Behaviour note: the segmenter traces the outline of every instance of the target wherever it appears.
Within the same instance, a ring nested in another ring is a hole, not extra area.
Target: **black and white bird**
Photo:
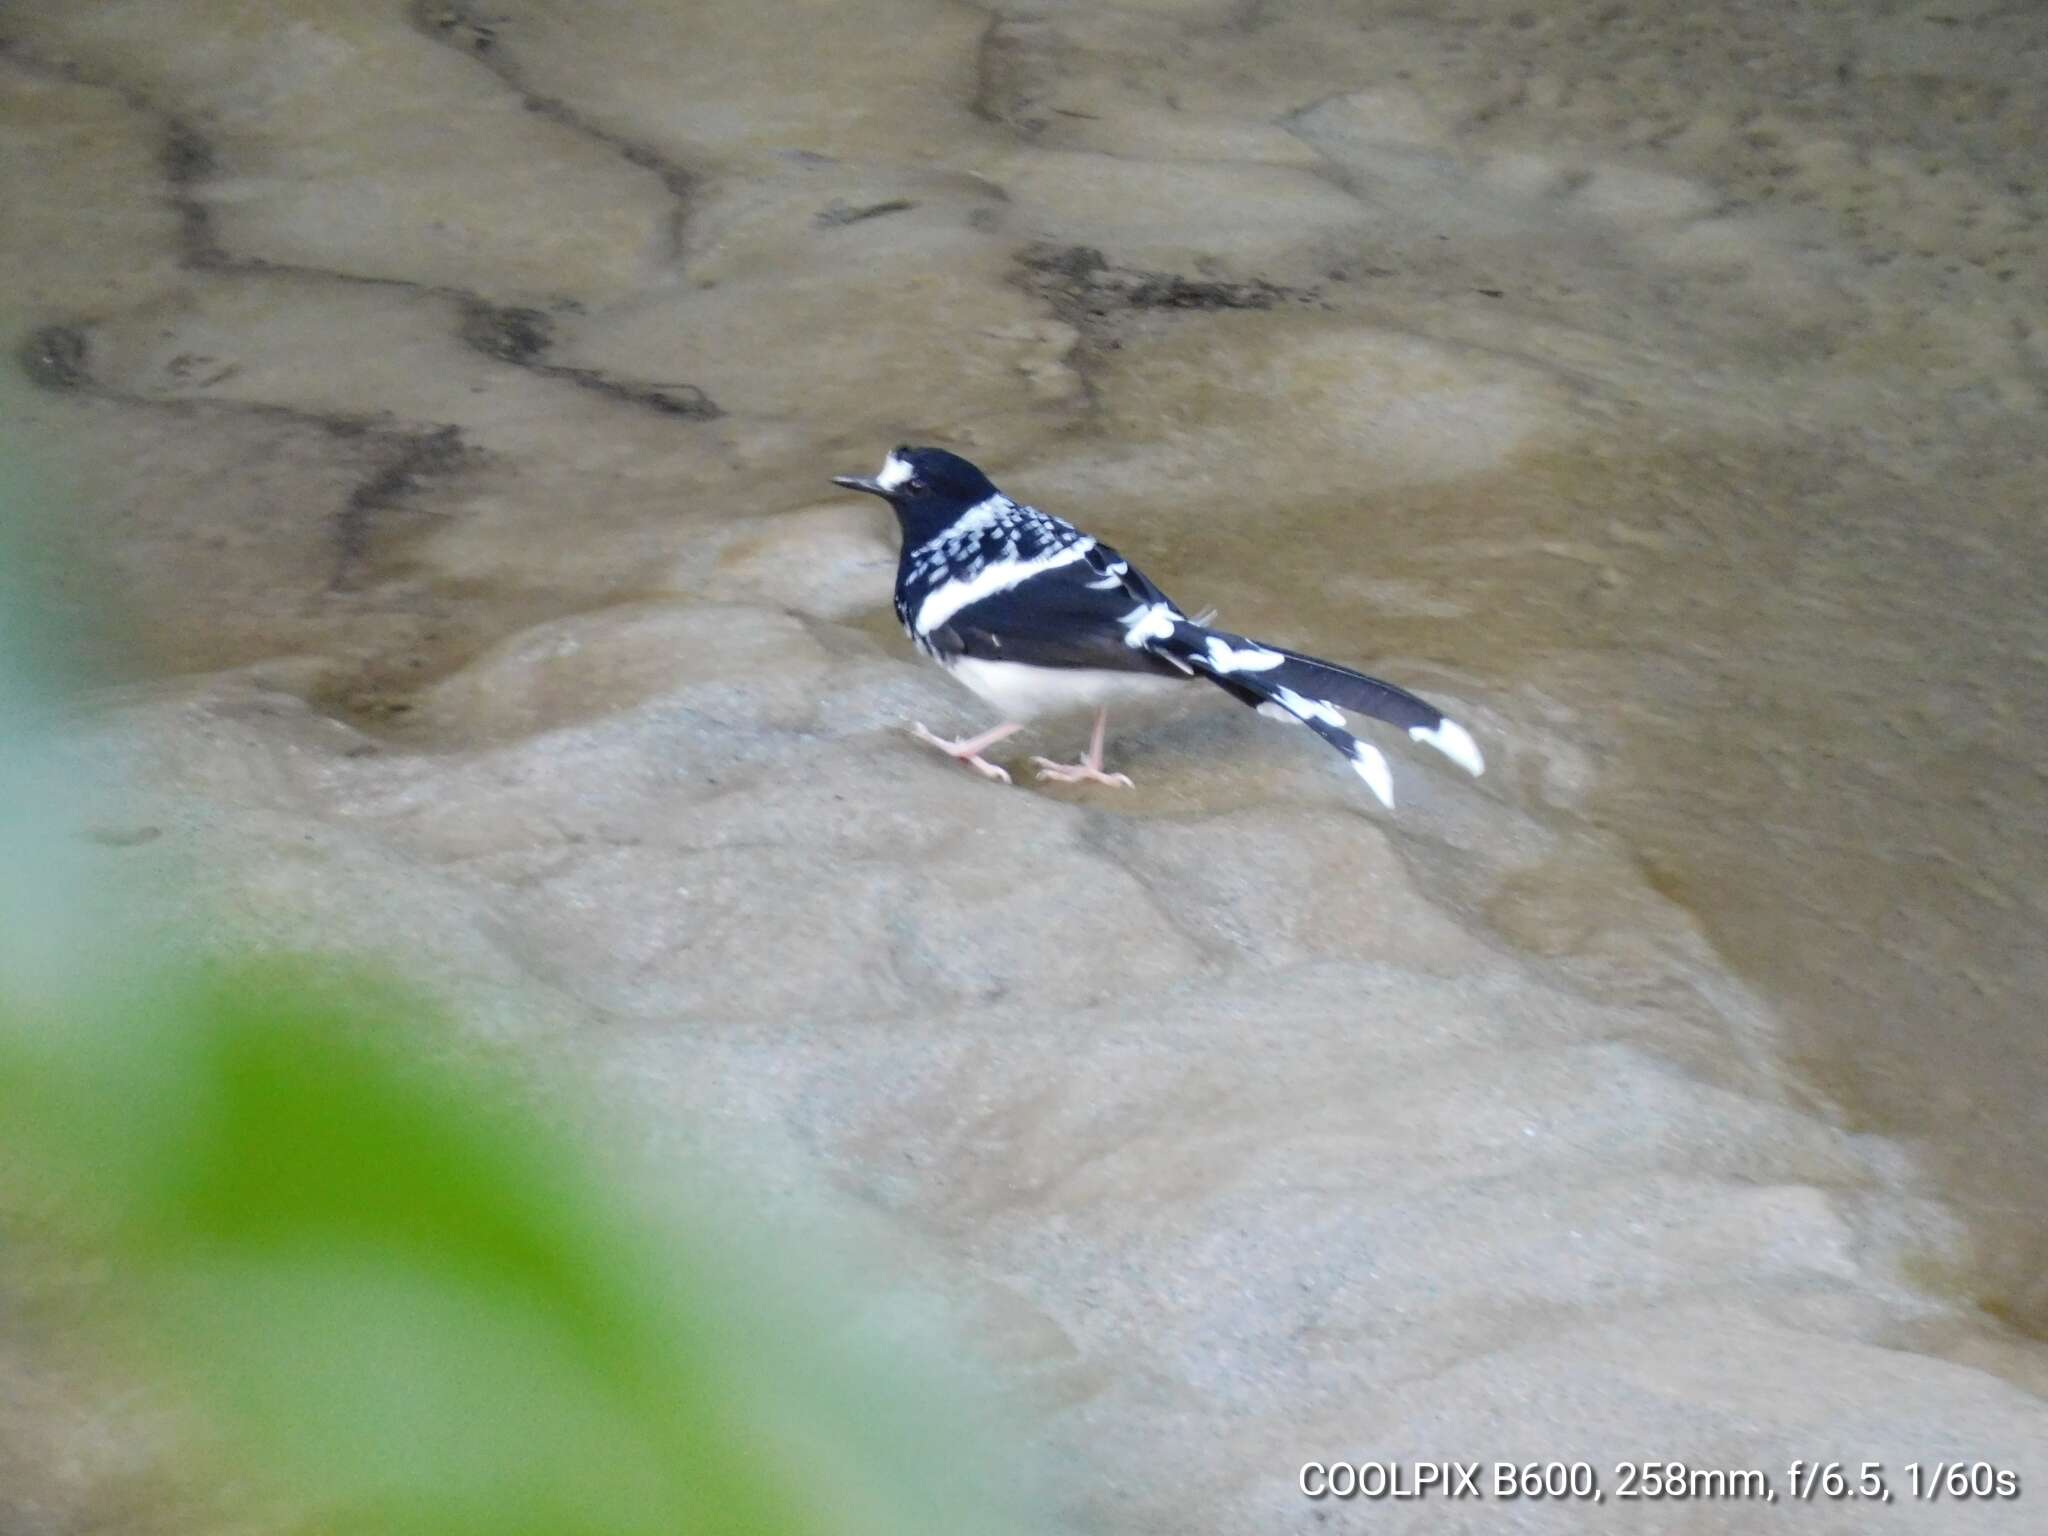
[[[1102,753],[1110,702],[1199,678],[1273,719],[1305,726],[1342,754],[1385,806],[1392,808],[1392,773],[1381,751],[1347,731],[1347,710],[1385,721],[1443,753],[1476,777],[1485,767],[1471,733],[1425,701],[1398,687],[1349,669],[1192,621],[1124,556],[1064,521],[1007,497],[973,463],[942,449],[898,446],[875,477],[839,476],[835,484],[888,499],[901,526],[902,543],[894,611],[917,648],[1002,713],[1005,722],[975,737],[949,742],[917,724],[915,735],[990,778],[1010,782],[1007,772],[980,754],[1039,715],[1091,707],[1098,711],[1088,753],[1074,765],[1034,757],[1041,779],[1130,786],[1127,776],[1104,772]]]

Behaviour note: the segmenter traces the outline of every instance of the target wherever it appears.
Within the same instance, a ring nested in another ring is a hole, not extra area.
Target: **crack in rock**
[[[677,204],[669,229],[670,258],[680,267],[685,249],[685,235],[697,178],[654,145],[599,126],[563,99],[534,90],[499,46],[498,21],[457,0],[415,0],[410,13],[413,26],[423,35],[472,58],[521,99],[526,109],[611,149],[630,164],[656,174]]]
[[[535,363],[552,342],[552,319],[545,311],[531,307],[494,306],[474,296],[465,301],[459,335],[465,345],[494,358],[523,368]]]
[[[1328,305],[1317,290],[1292,287],[1257,278],[1237,281],[1118,266],[1095,247],[1041,243],[1029,246],[1017,255],[1013,280],[1080,335],[1069,360],[1081,381],[1090,417],[1100,410],[1094,363],[1101,353],[1119,350],[1118,320],[1149,313],[1271,309],[1284,305]]]
[[[998,104],[999,81],[1006,71],[996,56],[1006,48],[1014,47],[1006,19],[999,11],[992,14],[977,42],[974,61],[975,85],[967,104],[969,112],[980,120],[1016,131]]]
[[[543,356],[553,341],[553,318],[548,312],[532,307],[493,305],[474,295],[464,296],[459,338],[471,348],[500,361],[616,399],[691,421],[719,420],[725,413],[701,387],[686,383],[636,383],[617,379],[600,370],[544,361]]]
[[[162,123],[161,166],[179,222],[179,262],[187,268],[230,275],[300,277],[431,295],[455,302],[461,309],[460,339],[486,355],[642,408],[693,421],[716,420],[725,414],[701,387],[686,383],[644,384],[618,380],[600,370],[538,361],[549,341],[550,316],[539,309],[493,306],[473,291],[393,277],[369,276],[232,254],[219,245],[209,212],[195,189],[218,168],[219,158],[211,143],[189,122],[156,106],[146,95],[119,83],[93,79],[75,65],[32,60],[0,41],[0,53],[74,84],[115,90],[130,107]],[[168,404],[111,390],[90,377],[85,361],[90,346],[85,329],[57,323],[34,331],[17,356],[25,373],[41,387],[56,389],[92,388],[104,396],[133,403]],[[348,420],[248,402],[242,409],[274,410],[331,427]]]
[[[352,491],[335,521],[336,563],[329,590],[345,589],[354,571],[368,552],[378,513],[396,508],[420,489],[423,481],[454,475],[474,454],[458,427],[449,425],[395,437],[398,453]]]
[[[169,192],[168,201],[180,221],[178,263],[188,269],[246,275],[284,275],[462,297],[458,291],[401,278],[373,276],[231,253],[221,246],[214,232],[211,214],[194,190],[218,170],[219,158],[211,143],[188,121],[161,106],[143,90],[119,78],[86,69],[74,60],[51,60],[26,49],[13,39],[0,38],[0,56],[21,68],[63,83],[113,93],[131,110],[160,124],[159,163]]]
[[[416,492],[427,479],[452,475],[478,454],[450,423],[398,429],[383,420],[309,411],[272,402],[166,400],[110,387],[94,377],[89,367],[90,335],[83,327],[56,322],[33,331],[16,358],[25,374],[38,388],[84,394],[113,403],[191,416],[224,411],[318,428],[334,437],[384,445],[378,462],[352,490],[334,519],[336,555],[328,590],[344,590],[368,550],[378,513],[396,507]]]
[[[167,114],[155,113],[164,121],[164,137],[160,153],[163,173],[170,190],[170,202],[180,221],[180,263],[198,269],[232,269],[238,263],[221,247],[214,233],[210,212],[196,194],[196,188],[217,170],[217,157],[211,144],[187,121]],[[147,112],[155,110],[138,97],[133,103]]]
[[[1122,267],[1110,263],[1100,249],[1082,246],[1040,245],[1030,247],[1017,258],[1030,288],[1051,303],[1062,319],[1079,327],[1105,320],[1116,310],[1268,310],[1284,304],[1314,304],[1322,301],[1319,291],[1288,286],[1257,278],[1235,281],[1190,277],[1179,273]]]
[[[913,200],[898,198],[856,208],[836,200],[814,216],[814,223],[821,228],[838,227],[913,209],[918,205]]]
[[[686,383],[640,384],[616,379],[599,370],[537,361],[548,343],[551,320],[545,310],[493,305],[471,290],[392,277],[369,276],[230,254],[221,248],[213,234],[208,211],[190,189],[213,170],[218,160],[210,145],[187,122],[166,116],[163,165],[181,221],[181,263],[192,268],[248,276],[293,276],[387,288],[439,297],[458,304],[463,318],[458,332],[461,341],[490,356],[625,402],[689,420],[716,420],[725,414],[701,387]],[[49,383],[54,375],[46,365],[38,378]],[[144,99],[132,98],[139,109],[154,111]]]

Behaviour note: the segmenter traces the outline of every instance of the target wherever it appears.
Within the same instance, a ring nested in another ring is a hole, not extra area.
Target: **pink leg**
[[[1065,783],[1089,782],[1118,787],[1132,787],[1132,781],[1124,774],[1108,774],[1103,771],[1103,760],[1107,715],[1106,707],[1098,711],[1087,755],[1080,763],[1069,765],[1055,763],[1045,758],[1035,757],[1031,760],[1039,767],[1038,779]]]
[[[1006,738],[1023,728],[1021,722],[1001,725],[979,735],[965,740],[949,741],[931,732],[921,723],[914,724],[911,733],[920,740],[933,746],[990,779],[1006,783],[1011,782],[1009,774],[1001,767],[982,758],[979,754],[987,747]]]

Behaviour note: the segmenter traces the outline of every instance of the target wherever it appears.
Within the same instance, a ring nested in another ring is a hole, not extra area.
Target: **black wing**
[[[1134,614],[1160,604],[1179,616],[1163,593],[1111,547],[1095,543],[1077,560],[1033,576],[1015,586],[975,600],[925,638],[939,655],[1015,661],[1033,665],[1187,675],[1190,669],[1146,644],[1129,644]]]

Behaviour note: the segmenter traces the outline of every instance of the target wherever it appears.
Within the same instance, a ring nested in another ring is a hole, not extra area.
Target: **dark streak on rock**
[[[207,413],[227,412],[319,429],[338,439],[364,442],[376,458],[365,479],[353,489],[334,519],[336,558],[328,589],[344,590],[369,546],[377,514],[405,500],[426,478],[455,472],[476,455],[453,424],[395,429],[388,420],[311,412],[270,402],[166,400],[109,387],[91,376],[88,332],[77,326],[52,323],[33,332],[18,354],[24,373],[39,387],[83,394],[119,404],[203,419]]]
[[[424,479],[451,474],[468,460],[472,452],[455,425],[395,437],[396,453],[352,492],[335,520],[336,563],[329,590],[345,589],[369,548],[378,513],[397,506],[419,489]]]
[[[724,414],[701,387],[685,383],[646,384],[617,380],[598,370],[538,362],[549,341],[550,318],[541,310],[493,306],[471,291],[398,278],[357,274],[232,254],[220,246],[197,188],[220,165],[216,150],[192,123],[160,108],[143,93],[120,82],[94,78],[71,62],[51,63],[33,58],[0,38],[0,56],[68,82],[116,92],[132,108],[162,123],[160,162],[180,224],[180,262],[189,268],[250,276],[286,276],[397,289],[451,300],[462,308],[461,339],[487,355],[613,398],[685,420],[715,420]],[[88,344],[84,330],[55,324],[34,332],[17,356],[25,372],[43,388],[90,389],[106,398],[163,407],[181,404],[110,390],[90,378],[84,363]],[[680,200],[688,174],[668,164],[654,151],[591,127],[560,106],[522,92],[531,106],[617,149],[627,160],[657,172]],[[464,7],[422,3],[415,6],[415,22],[435,36],[467,21]],[[343,430],[341,420],[258,402],[238,402],[229,408],[319,422],[332,430]],[[491,67],[518,90],[501,65]]]
[[[1144,313],[1276,308],[1283,304],[1320,304],[1318,291],[1288,287],[1262,279],[1232,281],[1116,266],[1094,247],[1041,244],[1028,247],[1018,256],[1015,281],[1081,334],[1070,361],[1081,379],[1091,416],[1100,408],[1094,363],[1099,354],[1122,348],[1119,322]]]
[[[1257,278],[1242,283],[1188,278],[1174,273],[1145,273],[1121,290],[1121,302],[1133,309],[1155,308],[1205,310],[1244,309],[1268,310],[1284,302],[1311,302],[1317,296],[1307,291],[1292,289]]]
[[[318,429],[339,440],[363,442],[374,458],[371,467],[334,516],[335,562],[328,590],[345,590],[369,547],[378,513],[400,504],[429,477],[453,474],[477,455],[454,425],[395,428],[390,421],[307,411],[270,402],[165,400],[108,387],[93,378],[87,366],[87,334],[75,327],[53,325],[37,330],[23,350],[22,363],[31,380],[43,387],[78,392],[115,403],[204,419],[206,414],[225,412]]]
[[[1099,114],[1054,104],[1062,83],[1087,52],[1064,35],[1057,24],[1043,18],[1007,17],[997,13],[978,41],[975,59],[975,87],[968,107],[976,117],[1008,131],[1027,144],[1041,140],[1056,118],[1088,122],[1101,121]],[[1170,94],[1167,105],[1179,110]]]
[[[209,270],[287,270],[259,259],[230,257],[218,244],[212,230],[209,212],[193,190],[218,169],[218,157],[212,146],[192,124],[161,107],[143,91],[127,82],[90,72],[72,60],[49,61],[22,48],[12,39],[0,39],[0,54],[22,67],[64,82],[116,94],[129,109],[158,121],[162,130],[159,158],[171,205],[180,222],[179,260],[186,267]],[[382,281],[378,279],[350,278],[348,274],[319,272],[319,276],[358,281]]]
[[[196,193],[197,186],[216,171],[218,162],[212,146],[187,120],[166,115],[161,157],[165,178],[170,190],[170,201],[180,220],[181,259],[186,266],[204,269],[229,268],[233,263],[214,237],[210,213]]]
[[[1028,286],[1049,301],[1064,320],[1083,328],[1106,319],[1116,310],[1265,310],[1292,303],[1315,303],[1321,297],[1316,291],[1289,287],[1261,279],[1226,281],[1115,266],[1097,248],[1040,246],[1028,248],[1019,259]]]
[[[917,206],[913,200],[898,198],[855,208],[837,200],[814,215],[814,222],[821,228],[839,227],[899,212],[909,211]]]
[[[465,53],[488,70],[521,99],[526,109],[610,148],[629,163],[657,175],[678,206],[671,220],[670,239],[671,257],[680,266],[685,246],[685,229],[695,185],[694,176],[653,145],[597,125],[564,100],[532,90],[501,48],[498,23],[457,0],[415,0],[410,13],[413,26],[426,36]]]
[[[700,387],[686,383],[642,384],[617,380],[596,370],[560,365],[540,365],[539,371],[600,394],[685,420],[706,421],[719,419],[725,413]]]
[[[968,104],[970,114],[988,123],[1002,125],[1003,119],[995,100],[999,67],[994,54],[1009,42],[1003,31],[1007,25],[1004,16],[993,14],[977,41],[975,56],[975,87]]]
[[[90,72],[72,60],[47,60],[23,48],[13,38],[0,38],[0,55],[21,67],[73,85],[112,92],[134,111],[156,119],[164,126],[160,158],[172,205],[180,220],[181,260],[188,266],[207,268],[229,265],[212,236],[208,212],[190,190],[215,171],[218,161],[210,144],[188,123],[161,108],[142,91],[129,84]]]
[[[78,327],[60,324],[42,326],[31,334],[20,350],[18,359],[25,373],[39,387],[56,390],[75,390],[89,385],[91,381],[87,366],[88,342],[86,333]]]
[[[521,367],[533,364],[552,342],[552,319],[543,311],[531,308],[493,306],[479,299],[470,299],[464,303],[459,335],[465,344],[492,357]]]
[[[162,156],[165,174],[175,187],[188,187],[212,175],[217,168],[217,157],[212,147],[191,125],[180,120],[172,120],[168,129]]]
[[[543,358],[553,339],[553,318],[544,311],[532,308],[494,306],[472,295],[463,298],[463,315],[459,333],[466,345],[495,359],[619,400],[687,420],[704,421],[719,419],[724,413],[702,388],[688,383],[651,384],[619,380],[599,370],[547,362]]]

